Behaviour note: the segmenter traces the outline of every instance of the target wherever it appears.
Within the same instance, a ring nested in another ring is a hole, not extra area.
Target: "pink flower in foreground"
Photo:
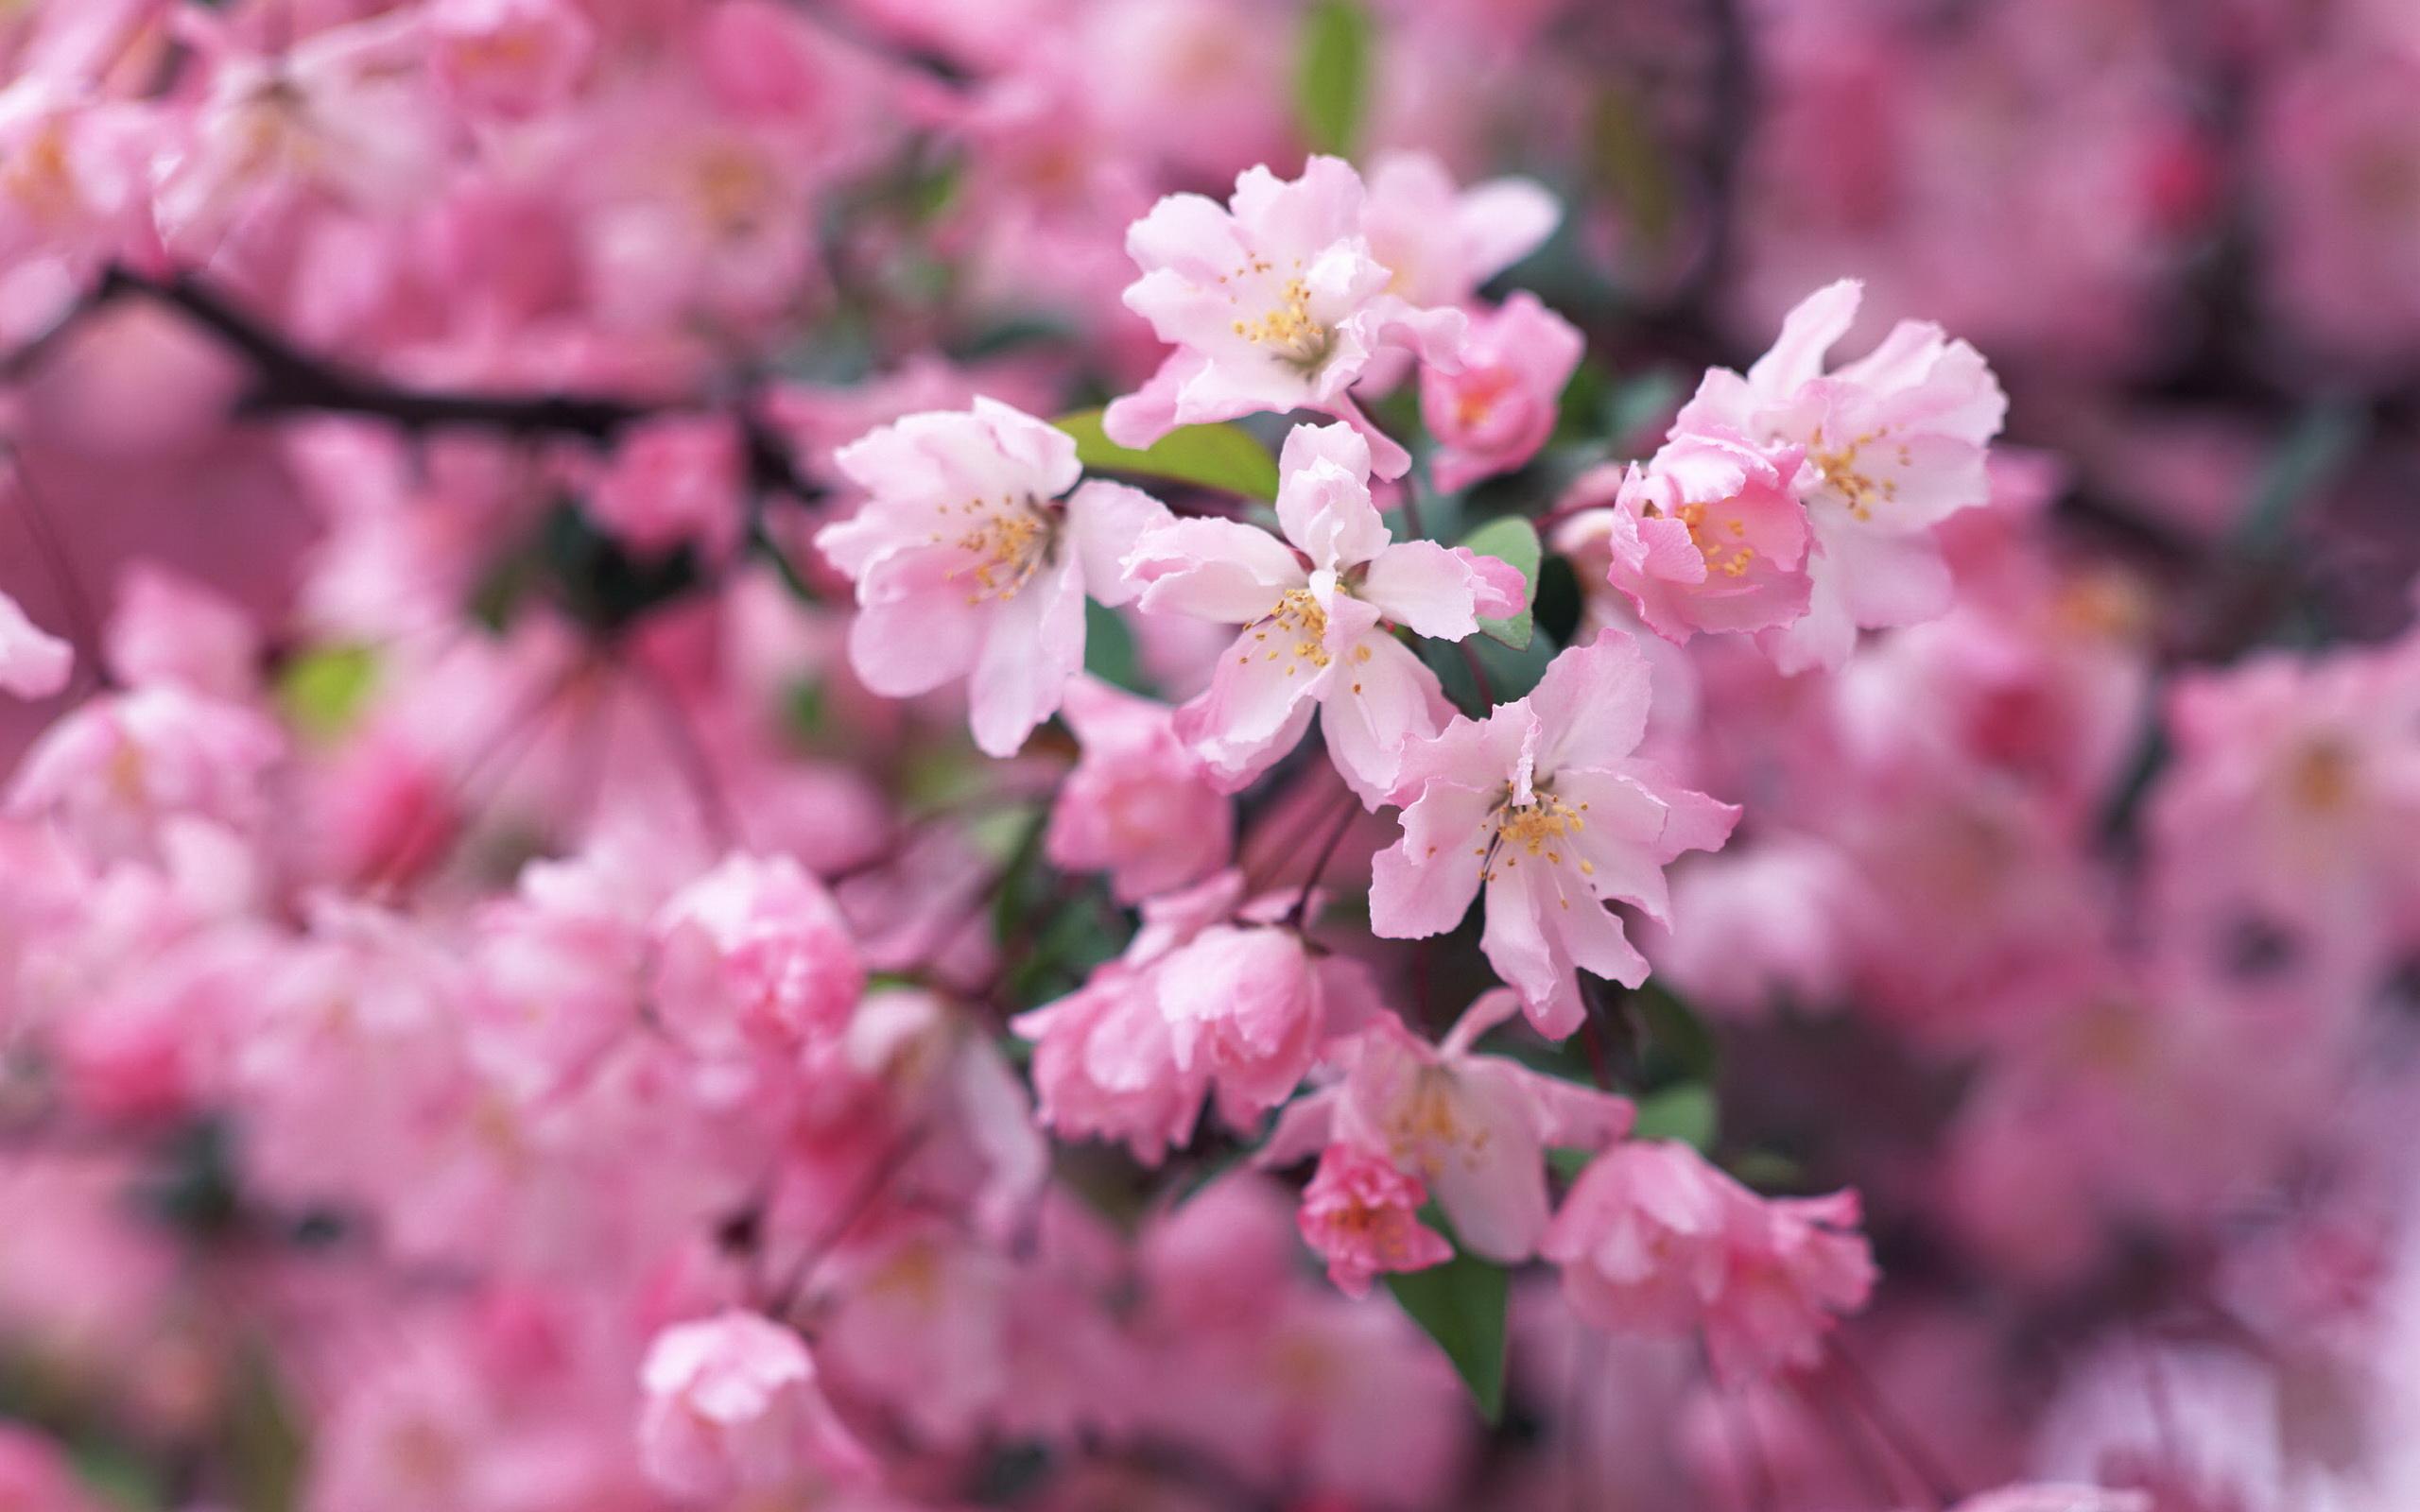
[[[1283,447],[1277,513],[1285,541],[1239,522],[1207,519],[1178,521],[1143,535],[1126,562],[1143,609],[1244,626],[1217,664],[1208,689],[1179,711],[1177,728],[1229,791],[1246,785],[1295,745],[1318,708],[1337,768],[1368,806],[1376,807],[1392,788],[1405,742],[1433,733],[1447,710],[1436,676],[1388,628],[1392,623],[1435,639],[1459,640],[1477,632],[1478,618],[1516,613],[1527,593],[1519,573],[1501,561],[1424,541],[1394,542],[1369,492],[1370,449],[1360,434],[1341,424],[1295,427]]]
[[[1298,933],[1273,921],[1294,902],[1292,893],[1274,895],[1236,909],[1241,879],[1231,871],[1190,890],[1146,902],[1144,926],[1122,957],[1099,967],[1078,991],[1018,1018],[1011,1028],[1035,1045],[1031,1070],[1043,1124],[1063,1135],[1121,1140],[1148,1165],[1189,1141],[1204,1094],[1215,1090],[1221,1117],[1238,1130],[1291,1095],[1330,1037],[1358,1028],[1375,1013],[1365,968],[1345,956],[1312,956]]]
[[[1768,452],[1727,434],[1709,431],[1678,435],[1642,469],[1634,463],[1622,478],[1606,527],[1610,583],[1629,598],[1649,628],[1676,643],[1697,632],[1752,631],[1786,625],[1806,612],[1811,585],[1806,567],[1809,540],[1806,512],[1791,487],[1804,456],[1796,446]]]
[[[1341,159],[1314,155],[1296,180],[1280,180],[1263,165],[1243,172],[1227,207],[1192,193],[1167,197],[1128,231],[1127,247],[1143,275],[1124,292],[1125,304],[1149,320],[1161,339],[1178,348],[1142,389],[1109,405],[1104,429],[1120,445],[1146,447],[1180,425],[1304,409],[1325,412],[1369,432],[1378,475],[1398,478],[1409,465],[1408,453],[1371,428],[1347,391],[1383,343],[1409,345],[1426,361],[1451,366],[1465,331],[1465,317],[1454,308],[1416,308],[1392,290],[1392,271],[1373,256],[1363,227],[1364,189],[1358,174]]]
[[[1325,1260],[1330,1280],[1341,1290],[1354,1297],[1367,1297],[1378,1273],[1413,1271],[1452,1260],[1454,1247],[1440,1234],[1420,1223],[1416,1212],[1427,1197],[1423,1184],[1380,1157],[1350,1144],[1330,1146],[1304,1194],[1297,1221],[1305,1243]]]
[[[1437,488],[1457,490],[1482,478],[1516,469],[1534,456],[1554,432],[1559,396],[1584,354],[1585,339],[1574,326],[1524,291],[1475,323],[1456,371],[1431,367],[1421,374],[1422,420],[1440,444],[1429,467]]]
[[[1940,615],[1951,601],[1951,576],[1930,529],[1947,515],[1988,501],[1987,449],[2005,418],[2006,399],[1980,353],[1929,323],[1902,320],[1869,355],[1826,374],[1824,356],[1856,319],[1862,286],[1845,279],[1812,294],[1790,313],[1773,348],[1743,375],[1729,369],[1712,369],[1676,421],[1671,435],[1729,433],[1770,447],[1804,449],[1794,486],[1807,507],[1814,543],[1806,561],[1812,588],[1806,613],[1790,625],[1766,632],[1761,643],[1786,673],[1842,663],[1855,644],[1858,628],[1907,625]]]
[[[675,1496],[721,1503],[742,1492],[780,1491],[837,1479],[859,1479],[873,1469],[873,1459],[835,1415],[820,1390],[814,1363],[799,1334],[754,1313],[733,1309],[710,1318],[674,1326],[656,1335],[641,1370],[646,1400],[638,1431],[642,1462],[651,1480]]]
[[[1343,1069],[1340,1082],[1289,1104],[1256,1161],[1270,1168],[1289,1164],[1325,1147],[1347,1145],[1374,1151],[1419,1179],[1437,1201],[1466,1250],[1500,1263],[1516,1263],[1533,1256],[1550,1220],[1545,1153],[1550,1148],[1599,1149],[1628,1133],[1635,1112],[1625,1099],[1531,1071],[1508,1057],[1475,1053],[1478,1037],[1520,1011],[1514,993],[1499,988],[1479,996],[1440,1045],[1432,1045],[1386,1013],[1330,1051],[1330,1058]]]
[[[1546,1235],[1542,1252],[1563,1269],[1564,1295],[1578,1316],[1597,1327],[1622,1333],[1679,1336],[1701,1332],[1717,1374],[1734,1382],[1813,1365],[1834,1317],[1863,1307],[1876,1273],[1864,1239],[1855,1232],[1859,1206],[1853,1192],[1805,1199],[1762,1199],[1679,1143],[1655,1141],[1619,1144],[1584,1170]]]
[[[1063,714],[1080,743],[1079,763],[1062,785],[1052,810],[1045,846],[1051,864],[1063,870],[1107,870],[1119,900],[1132,902],[1195,882],[1227,864],[1233,845],[1234,819],[1231,800],[1211,783],[1201,763],[1176,734],[1171,709],[1080,675],[1066,689]]]
[[[736,854],[674,895],[657,914],[652,927],[659,947],[653,987],[656,1007],[669,1027],[705,1047],[742,1043],[771,1048],[793,1047],[809,1039],[830,1039],[845,1029],[866,986],[866,970],[838,908],[823,886],[788,857],[759,858]]]
[[[836,454],[836,465],[872,496],[855,518],[821,529],[816,542],[856,582],[858,611],[848,635],[851,664],[869,688],[887,696],[913,696],[966,676],[974,739],[988,755],[1012,756],[1032,730],[1057,711],[1065,685],[1083,664],[1086,594],[1114,605],[1127,596],[1117,563],[1142,531],[1167,519],[1163,506],[1134,489],[1097,480],[1076,488],[1080,472],[1072,437],[1005,404],[978,397],[971,412],[914,414],[873,432]]]
[[[1482,949],[1541,1032],[1560,1040],[1579,1026],[1584,1013],[1576,973],[1581,968],[1634,988],[1649,968],[1605,903],[1619,901],[1665,922],[1668,893],[1662,868],[1685,850],[1720,849],[1738,810],[1675,784],[1658,768],[1631,755],[1644,733],[1650,694],[1648,664],[1628,635],[1608,629],[1592,644],[1559,654],[1530,696],[1496,708],[1484,722],[1460,718],[1436,739],[1406,747],[1401,765],[1402,838],[1375,859],[1371,902],[1372,930],[1384,938],[1420,938],[1454,929],[1484,884],[1487,900]]]
[[[13,598],[0,592],[0,690],[24,699],[46,698],[61,691],[68,683],[73,662],[72,646],[35,626]]]

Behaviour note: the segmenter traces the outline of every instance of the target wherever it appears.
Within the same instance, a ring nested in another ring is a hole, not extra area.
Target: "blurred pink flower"
[[[815,1365],[801,1335],[755,1313],[731,1309],[713,1317],[670,1327],[649,1346],[641,1374],[647,1400],[639,1426],[640,1452],[648,1473],[663,1488],[687,1500],[720,1503],[737,1495],[790,1491],[825,1482],[859,1480],[873,1469],[873,1459],[835,1415],[819,1388]]]

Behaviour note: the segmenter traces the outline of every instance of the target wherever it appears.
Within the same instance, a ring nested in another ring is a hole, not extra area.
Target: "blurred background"
[[[1247,1177],[1119,1265],[1118,1346],[1172,1402],[1277,1380],[1304,1437],[1222,1420],[1171,1463],[1044,1458],[1014,1401],[1066,1392],[1018,1279],[922,1334],[885,1314],[828,1363],[839,1388],[893,1408],[943,1371],[975,1381],[925,1433],[947,1462],[891,1506],[1705,1508],[1726,1512],[1930,1507],[2025,1474],[2140,1488],[2155,1512],[2406,1512],[2420,1504],[2420,1259],[2411,1231],[2420,965],[2420,7],[2410,0],[582,0],[413,5],[357,0],[25,0],[0,7],[1,585],[88,668],[60,700],[0,703],[0,749],[12,761],[102,680],[176,675],[271,710],[303,738],[268,809],[240,817],[265,876],[149,855],[117,891],[59,887],[27,816],[88,799],[21,767],[0,851],[0,1506],[522,1512],[660,1505],[630,1464],[637,1349],[722,1253],[729,1152],[658,1147],[639,1094],[571,1130],[483,1063],[479,1097],[424,1106],[417,1079],[474,1058],[434,988],[337,1049],[292,1028],[327,980],[423,982],[365,899],[457,908],[623,821],[702,834],[701,761],[770,846],[864,883],[852,913],[880,919],[928,880],[890,865],[908,726],[838,664],[838,584],[804,542],[840,484],[829,452],[875,422],[988,392],[1046,416],[1132,390],[1161,349],[1121,304],[1124,229],[1158,197],[1324,151],[1431,154],[1459,182],[1525,173],[1567,207],[1553,240],[1489,289],[1530,288],[1590,335],[1553,447],[1527,471],[1431,504],[1440,524],[1548,507],[1594,462],[1647,455],[1706,366],[1751,362],[1798,299],[1839,276],[1865,282],[1859,352],[1902,317],[1935,320],[1986,353],[2012,399],[1995,501],[1945,532],[1962,592],[1951,619],[1874,639],[1843,673],[1788,680],[1723,644],[1660,654],[1657,741],[1696,785],[1748,808],[1732,848],[1676,872],[1680,914],[1622,1054],[1663,1122],[1766,1192],[1861,1190],[1884,1282],[1813,1387],[1720,1390],[1687,1351],[1585,1339],[1543,1276],[1515,1295],[1511,1410],[1482,1430],[1418,1338],[1303,1298],[1245,1378],[1119,1332],[1217,1271],[1305,1287],[1283,1202]],[[277,362],[299,352],[427,387],[747,396],[747,453],[671,531],[683,566],[650,576],[589,449],[350,421]],[[160,920],[224,910],[268,933],[314,930],[310,968],[175,956]],[[35,128],[76,88],[110,101],[64,200]],[[641,645],[666,695],[591,684],[576,649],[607,629]],[[1134,627],[1125,675],[1177,696],[1201,652]],[[497,996],[547,997],[557,978],[477,954]],[[1018,988],[1028,1007],[1080,981],[1086,945]],[[1552,614],[1566,632],[1609,610],[1576,571]],[[1357,887],[1383,824],[1344,849],[1332,883]],[[92,300],[106,266],[140,267],[150,292]],[[569,688],[600,723],[532,726]],[[366,914],[301,923],[328,889]],[[739,503],[770,474],[807,503]],[[1435,972],[1439,1012],[1479,984]]]

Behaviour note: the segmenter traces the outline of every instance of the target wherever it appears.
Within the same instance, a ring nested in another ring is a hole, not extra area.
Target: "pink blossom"
[[[873,1468],[872,1458],[836,1416],[820,1390],[815,1364],[800,1335],[757,1314],[735,1309],[663,1331],[648,1348],[641,1377],[647,1399],[639,1427],[641,1455],[649,1478],[666,1490],[689,1500],[720,1503],[741,1493],[780,1492],[826,1482],[860,1479]]]
[[[2156,1512],[2149,1493],[2136,1490],[2111,1490],[2086,1486],[2029,1484],[2009,1486],[1958,1502],[1950,1512]]]
[[[1406,1175],[1383,1158],[1347,1143],[1329,1146],[1305,1193],[1297,1220],[1305,1241],[1325,1260],[1330,1280],[1350,1297],[1368,1297],[1375,1275],[1422,1269],[1453,1259],[1453,1246],[1416,1217],[1427,1193],[1417,1177]]]
[[[1392,152],[1376,158],[1370,173],[1363,224],[1372,253],[1392,274],[1391,290],[1417,307],[1469,305],[1483,284],[1541,247],[1561,220],[1561,206],[1545,187],[1530,179],[1508,176],[1460,189],[1436,157],[1422,152]]]
[[[653,981],[656,1009],[674,1031],[704,1048],[740,1044],[781,1048],[837,1035],[845,1027],[865,988],[866,971],[839,910],[824,888],[788,857],[734,856],[674,895],[657,914],[652,926],[658,951]]]
[[[1648,627],[1669,640],[1682,641],[1693,633],[1752,631],[1788,625],[1806,612],[1811,585],[1806,564],[1810,541],[1806,514],[1791,486],[1803,457],[1795,446],[1767,452],[1719,431],[1678,434],[1643,469],[1634,464],[1623,476],[1605,527],[1610,580],[1632,603]]]
[[[1457,641],[1477,632],[1478,618],[1517,612],[1527,590],[1518,573],[1501,561],[1427,541],[1394,542],[1370,494],[1370,447],[1356,430],[1335,424],[1295,427],[1281,452],[1277,514],[1284,541],[1239,522],[1201,518],[1172,523],[1141,536],[1125,564],[1146,613],[1172,612],[1244,627],[1217,664],[1208,689],[1178,711],[1177,728],[1228,791],[1245,786],[1297,743],[1317,708],[1337,769],[1373,808],[1392,790],[1405,742],[1433,733],[1447,710],[1436,677],[1391,629],[1395,624],[1430,638]]]
[[[1286,893],[1236,907],[1242,879],[1233,872],[1144,904],[1145,924],[1123,956],[1098,969],[1079,991],[1017,1018],[1012,1029],[1034,1044],[1033,1074],[1042,1122],[1062,1133],[1122,1140],[1148,1164],[1188,1142],[1204,1094],[1215,1090],[1222,1116],[1238,1130],[1291,1094],[1330,1036],[1357,1030],[1375,1012],[1365,969],[1343,956],[1312,956],[1292,928],[1274,922],[1295,901]]]
[[[73,662],[72,646],[36,627],[14,599],[0,592],[0,689],[24,699],[48,698],[61,691],[69,681]]]
[[[1242,173],[1227,208],[1199,195],[1167,196],[1128,232],[1128,249],[1144,275],[1126,290],[1125,303],[1150,322],[1161,339],[1178,348],[1142,389],[1109,405],[1104,427],[1120,445],[1146,447],[1179,425],[1228,420],[1246,414],[1310,409],[1329,414],[1369,432],[1374,466],[1380,477],[1401,477],[1409,455],[1363,420],[1348,391],[1383,343],[1409,345],[1427,362],[1452,366],[1466,327],[1463,315],[1451,307],[1418,308],[1389,289],[1392,272],[1374,257],[1363,227],[1364,189],[1357,173],[1340,159],[1314,155],[1296,180],[1280,180],[1263,165]]]
[[[702,566],[727,561],[737,547],[744,526],[739,438],[729,420],[717,416],[670,415],[641,422],[621,438],[606,469],[585,498],[586,512],[632,552],[644,558],[662,557],[685,544],[694,547]]]
[[[1508,1057],[1475,1053],[1481,1035],[1520,1012],[1516,995],[1499,988],[1475,1001],[1442,1044],[1432,1045],[1386,1014],[1331,1050],[1328,1057],[1342,1071],[1340,1082],[1289,1104],[1256,1160],[1280,1167],[1323,1148],[1347,1145],[1374,1152],[1419,1180],[1437,1200],[1465,1249],[1494,1261],[1513,1264],[1533,1257],[1550,1218],[1545,1156],[1548,1148],[1598,1150],[1629,1132],[1634,1110],[1618,1097],[1531,1071]]]
[[[1432,367],[1423,370],[1421,385],[1422,416],[1440,447],[1429,465],[1438,489],[1450,491],[1526,464],[1551,437],[1558,417],[1558,398],[1584,354],[1584,338],[1576,328],[1524,291],[1474,323],[1457,371]]]
[[[1671,437],[1711,432],[1774,448],[1777,457],[1802,451],[1793,485],[1806,505],[1813,541],[1806,557],[1810,591],[1806,614],[1786,627],[1766,631],[1759,640],[1784,672],[1842,663],[1860,627],[1899,626],[1935,617],[1948,608],[1951,579],[1931,530],[1945,516],[1988,501],[1987,446],[2000,428],[2007,402],[1981,354],[1928,323],[1903,320],[1869,355],[1826,373],[1824,355],[1852,325],[1862,295],[1859,284],[1842,280],[1811,295],[1791,311],[1773,348],[1742,375],[1728,369],[1712,369],[1675,422]]]
[[[976,744],[994,756],[1012,755],[1033,729],[1050,716],[1083,661],[1086,595],[1115,605],[1128,595],[1117,563],[1138,535],[1167,516],[1155,500],[1126,486],[1096,481],[1076,487],[1080,471],[1071,436],[1006,405],[978,397],[970,412],[917,414],[875,430],[837,454],[837,465],[872,496],[855,518],[821,530],[816,542],[856,584],[857,615],[848,637],[851,663],[871,690],[891,696],[910,696],[965,676]]]
[[[595,29],[571,0],[435,0],[428,8],[432,71],[456,100],[474,113],[511,119],[527,118],[561,104],[573,90],[595,47]]]
[[[1406,747],[1396,800],[1407,801],[1399,841],[1376,858],[1371,898],[1372,929],[1385,938],[1421,938],[1454,929],[1484,884],[1487,901],[1482,948],[1541,1032],[1562,1040],[1584,1016],[1577,971],[1582,969],[1636,987],[1649,969],[1605,903],[1619,901],[1662,922],[1666,915],[1665,866],[1685,850],[1720,849],[1738,810],[1675,784],[1657,766],[1631,755],[1645,730],[1649,696],[1648,665],[1630,637],[1608,629],[1592,644],[1561,652],[1530,696],[1496,708],[1484,722],[1459,717],[1436,739]]]
[[[200,584],[149,563],[136,563],[123,575],[116,607],[104,631],[104,655],[112,673],[127,683],[174,682],[218,698],[238,700],[256,693],[261,679],[261,632],[251,616],[235,604]]]
[[[204,818],[241,832],[257,822],[266,809],[265,776],[285,752],[278,729],[251,708],[197,696],[173,684],[161,684],[86,702],[51,728],[26,755],[8,791],[7,807],[12,814],[43,816],[61,825],[101,855],[147,851],[166,822],[185,816]]]
[[[1644,1141],[1618,1144],[1584,1170],[1546,1235],[1542,1252],[1563,1269],[1564,1294],[1576,1313],[1592,1325],[1620,1333],[1702,1334],[1717,1373],[1735,1381],[1813,1365],[1834,1316],[1862,1307],[1876,1274],[1864,1240],[1855,1232],[1859,1208],[1852,1192],[1807,1199],[1761,1199],[1679,1143]]]
[[[1196,882],[1227,864],[1233,846],[1233,806],[1177,735],[1172,710],[1080,674],[1067,686],[1063,713],[1080,744],[1079,763],[1061,786],[1051,813],[1045,847],[1052,864],[1065,870],[1109,870],[1116,896],[1129,903]]]

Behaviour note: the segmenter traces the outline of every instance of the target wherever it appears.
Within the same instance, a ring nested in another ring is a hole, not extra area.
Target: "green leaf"
[[[312,741],[331,742],[350,729],[374,688],[379,671],[377,654],[371,648],[358,645],[337,645],[317,649],[298,657],[285,667],[277,683],[278,701],[289,722]]]
[[[1542,551],[1534,524],[1519,516],[1503,516],[1485,524],[1466,537],[1461,544],[1475,553],[1500,558],[1521,572],[1525,580],[1524,605],[1519,613],[1505,619],[1479,619],[1481,632],[1516,651],[1528,647],[1534,629],[1534,606]]]
[[[1084,668],[1091,675],[1126,691],[1149,695],[1152,691],[1140,667],[1138,649],[1131,627],[1115,610],[1089,598],[1085,603],[1086,624]]]
[[[1710,1085],[1715,1079],[1720,1058],[1719,1046],[1713,1033],[1688,1005],[1657,983],[1650,982],[1637,992],[1634,999],[1655,1046],[1669,1055],[1691,1079]]]
[[[1319,0],[1305,15],[1295,83],[1297,112],[1304,139],[1313,151],[1350,156],[1358,140],[1368,101],[1374,32],[1368,10],[1357,0]]]
[[[1422,1270],[1386,1274],[1387,1286],[1404,1311],[1439,1344],[1470,1391],[1484,1419],[1493,1426],[1502,1415],[1507,1337],[1508,1273],[1503,1267],[1467,1255],[1458,1255],[1453,1261]]]
[[[1688,1082],[1639,1098],[1633,1137],[1642,1139],[1677,1140],[1705,1153],[1716,1141],[1719,1125],[1718,1106],[1711,1089],[1700,1082]]]
[[[1052,423],[1077,439],[1079,458],[1088,470],[1166,479],[1217,489],[1266,501],[1274,501],[1279,484],[1276,461],[1260,440],[1234,424],[1210,424],[1180,427],[1146,449],[1124,448],[1107,438],[1102,429],[1102,410],[1087,410],[1060,417]]]

